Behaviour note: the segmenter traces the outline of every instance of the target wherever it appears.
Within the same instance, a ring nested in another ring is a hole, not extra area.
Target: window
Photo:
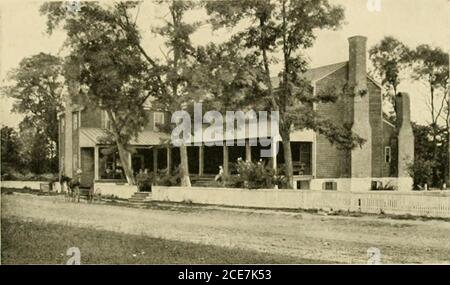
[[[291,142],[292,155],[293,165],[294,174],[305,175],[312,175],[312,142]]]
[[[110,130],[111,128],[111,120],[110,120],[108,115],[106,111],[103,111],[102,114],[102,128]]]
[[[163,124],[164,124],[164,113],[162,112],[154,112],[153,115],[153,129],[156,131],[158,131],[158,125]]]
[[[323,190],[337,190],[337,183],[334,181],[326,181],[324,182],[323,182],[322,186]]]
[[[119,154],[117,150],[113,148],[107,147],[99,148],[99,174],[101,179],[109,179],[124,180],[125,178],[124,172],[121,166]]]
[[[72,115],[73,130],[74,130],[78,129],[79,125],[78,118],[78,112],[73,112]]]
[[[303,168],[302,170],[302,174],[305,175],[311,175],[312,173],[312,143],[308,142],[302,142],[301,144],[300,142],[299,160]]]
[[[385,163],[390,163],[391,161],[391,147],[387,146],[385,148]]]

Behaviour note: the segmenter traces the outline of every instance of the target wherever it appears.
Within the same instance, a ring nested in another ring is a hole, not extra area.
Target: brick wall
[[[394,127],[389,124],[385,122],[383,122],[383,137],[382,160],[382,176],[385,177],[389,177],[396,176],[396,168],[395,166],[397,153],[396,138],[395,140],[396,135],[396,131]],[[386,164],[385,160],[385,147],[390,147],[391,149],[391,162]]]
[[[85,107],[81,112],[81,127],[90,128],[101,128],[102,126],[102,112],[101,110],[91,106],[85,106]]]
[[[351,109],[352,105],[348,103],[342,91],[347,81],[348,67],[343,67],[332,74],[321,80],[316,83],[316,94],[320,94],[320,92],[326,90],[331,86],[336,86],[336,91],[339,95],[339,99],[333,103],[321,103],[316,105],[316,109],[319,115],[329,119],[337,124],[342,124],[346,121],[348,121],[348,115],[352,111]],[[316,174],[317,178],[337,177],[348,177],[350,168],[349,167],[349,155],[343,151],[338,149],[329,142],[327,138],[321,135],[317,135],[316,146]]]
[[[368,80],[367,85],[368,90],[369,94],[369,102],[370,122],[372,133],[372,177],[382,177],[383,163],[383,135],[382,112],[382,102],[381,91],[379,87],[374,84],[371,80]]]
[[[384,146],[391,146],[391,137],[393,130],[389,129],[383,130],[382,111],[382,102],[381,91],[376,84],[368,79],[367,85],[369,96],[369,101],[370,123],[372,130],[372,177],[383,177],[390,173],[389,164],[384,164]],[[341,94],[339,99],[336,103],[317,104],[316,109],[320,115],[325,117],[331,120],[337,124],[342,124],[345,122],[352,122],[353,108],[351,98],[346,98],[342,92],[343,88],[347,81],[347,67],[343,67],[329,76],[321,80],[316,83],[316,93],[326,90],[329,86],[335,86]],[[338,177],[350,177],[351,160],[350,154],[338,149],[333,145],[322,135],[317,135],[317,178]]]

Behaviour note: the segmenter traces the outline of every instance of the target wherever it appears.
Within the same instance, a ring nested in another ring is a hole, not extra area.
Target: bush
[[[391,191],[396,190],[396,187],[389,182],[388,182],[384,184],[380,181],[372,181],[372,185],[371,190],[380,191]]]
[[[234,177],[230,177],[231,180],[226,181],[226,184],[232,185],[236,187],[252,189],[271,188],[275,185],[282,186],[285,181],[284,176],[280,175],[276,175],[275,170],[271,167],[266,165],[268,164],[261,160],[257,162],[245,161],[239,158],[235,164],[236,170],[238,174]]]
[[[23,173],[15,171],[9,171],[11,172],[3,173],[1,177],[2,181],[8,181],[6,180],[15,181],[41,181],[54,182],[58,181],[58,175],[53,173],[38,174],[30,173]]]
[[[426,184],[431,185],[433,181],[433,168],[436,167],[436,162],[418,158],[420,159],[415,159],[414,163],[410,163],[408,166],[408,171],[412,178],[413,176],[413,188],[416,189],[420,189],[422,185]]]
[[[161,170],[160,170],[156,173],[154,181],[155,185],[164,186],[180,186],[181,184],[181,177],[180,172],[178,167],[176,168],[170,172],[169,173],[167,169]]]

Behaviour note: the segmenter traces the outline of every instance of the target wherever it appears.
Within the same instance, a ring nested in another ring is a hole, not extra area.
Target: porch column
[[[158,151],[156,146],[154,146],[153,149],[153,169],[154,173],[156,173],[158,168],[157,169],[158,165],[158,160],[157,162],[158,156],[157,158],[158,154]]]
[[[204,172],[204,144],[202,143],[199,147],[199,171],[198,175],[201,176],[203,176]]]
[[[225,143],[223,146],[223,167],[224,175],[227,176],[229,175],[229,150],[227,145]]]
[[[129,169],[131,169],[133,173],[132,166],[132,156],[130,151],[127,152],[128,160],[128,165]]]
[[[99,178],[99,150],[98,146],[95,146],[94,149],[94,180],[98,180]]]
[[[168,146],[167,149],[167,165],[168,173],[171,173],[172,161],[172,155],[171,150],[172,150],[170,146]]]
[[[251,152],[250,139],[246,139],[248,140],[245,140],[245,149],[246,157],[246,161],[251,161]]]
[[[271,161],[272,167],[276,172],[277,168],[277,163],[278,145],[278,141],[274,139],[272,140],[271,151]]]

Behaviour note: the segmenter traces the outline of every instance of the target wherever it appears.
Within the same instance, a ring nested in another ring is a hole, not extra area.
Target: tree
[[[433,137],[435,130],[430,126],[425,126],[414,123],[412,124],[414,135],[414,163],[409,166],[411,175],[414,180],[414,186],[416,189],[424,185],[440,187],[444,181],[443,177],[445,173],[448,156],[447,150],[448,148],[447,141],[445,135],[446,131],[445,128],[439,126],[437,130],[438,133],[437,138],[437,147]],[[435,158],[434,149],[437,148],[437,155]]]
[[[116,3],[112,6],[103,6],[95,2],[82,2],[79,11],[75,13],[67,13],[64,4],[60,2],[46,2],[41,7],[41,13],[48,16],[47,26],[50,33],[63,22],[63,28],[67,33],[68,38],[67,43],[70,49],[70,55],[66,58],[65,73],[71,95],[74,102],[82,102],[106,111],[111,122],[108,139],[112,140],[117,146],[120,158],[128,183],[134,184],[134,177],[131,167],[129,141],[141,131],[147,122],[147,117],[143,106],[150,96],[159,96],[161,91],[159,68],[149,65],[142,55],[141,50],[139,32],[135,24],[130,19],[130,13],[139,4],[135,2],[122,2]]]
[[[9,75],[12,84],[3,88],[1,93],[14,99],[13,111],[20,113],[25,114],[22,124],[38,129],[41,134],[41,147],[50,152],[51,168],[51,172],[57,172],[58,128],[57,113],[62,110],[62,92],[64,84],[62,73],[62,60],[58,57],[49,54],[39,53],[39,54],[25,58],[20,62],[18,67],[12,70]]]
[[[416,48],[412,54],[413,66],[413,79],[418,80],[425,83],[429,90],[428,106],[430,110],[430,115],[431,123],[430,123],[433,146],[431,153],[433,154],[434,160],[437,160],[439,155],[440,132],[439,121],[446,104],[446,100],[447,96],[446,91],[449,74],[449,62],[448,56],[440,47],[432,47],[428,45],[421,45]],[[435,181],[439,180],[439,173],[435,170],[433,173]]]
[[[369,49],[369,57],[371,60],[376,74],[380,79],[382,84],[385,88],[384,99],[391,103],[395,110],[395,96],[398,91],[398,86],[401,81],[400,73],[406,69],[411,65],[411,50],[403,43],[391,36],[386,36],[376,45]],[[390,116],[395,118],[395,112],[391,112]]]
[[[12,128],[4,125],[1,129],[1,168],[2,174],[12,170],[16,170],[22,166],[22,160],[20,154],[21,144],[17,132]]]
[[[289,186],[293,188],[293,175],[292,156],[290,144],[290,131],[297,129],[312,129],[324,135],[332,142],[343,148],[350,149],[364,141],[350,131],[350,126],[339,126],[320,116],[313,110],[313,104],[321,102],[334,102],[337,98],[335,92],[326,92],[313,97],[311,85],[300,75],[307,70],[307,63],[301,52],[313,45],[315,38],[314,32],[318,29],[339,27],[344,17],[344,12],[341,7],[332,5],[326,0],[310,0],[304,1],[284,0],[280,1],[258,0],[248,0],[246,1],[207,1],[205,5],[214,28],[231,27],[239,27],[239,31],[233,35],[231,41],[239,42],[242,47],[256,59],[255,63],[262,67],[263,76],[257,89],[257,95],[267,103],[267,109],[279,112],[279,127],[283,145],[284,156]],[[273,74],[271,67],[273,62],[281,62],[282,70],[278,75],[280,82],[280,86],[273,86],[271,78]]]
[[[165,59],[165,63],[161,65],[163,72],[161,79],[164,87],[164,96],[159,98],[157,104],[165,108],[172,113],[176,111],[181,110],[189,103],[196,101],[200,93],[194,91],[202,88],[195,87],[193,83],[193,78],[196,72],[193,68],[196,62],[196,51],[189,37],[196,31],[200,24],[199,22],[188,23],[185,19],[185,14],[189,11],[196,8],[198,5],[195,1],[177,0],[171,0],[169,1],[158,1],[159,4],[167,4],[169,12],[164,25],[153,29],[154,32],[166,39],[167,53],[164,54]],[[191,186],[189,174],[187,147],[183,139],[179,141],[180,157],[180,165],[181,185],[187,187]]]

